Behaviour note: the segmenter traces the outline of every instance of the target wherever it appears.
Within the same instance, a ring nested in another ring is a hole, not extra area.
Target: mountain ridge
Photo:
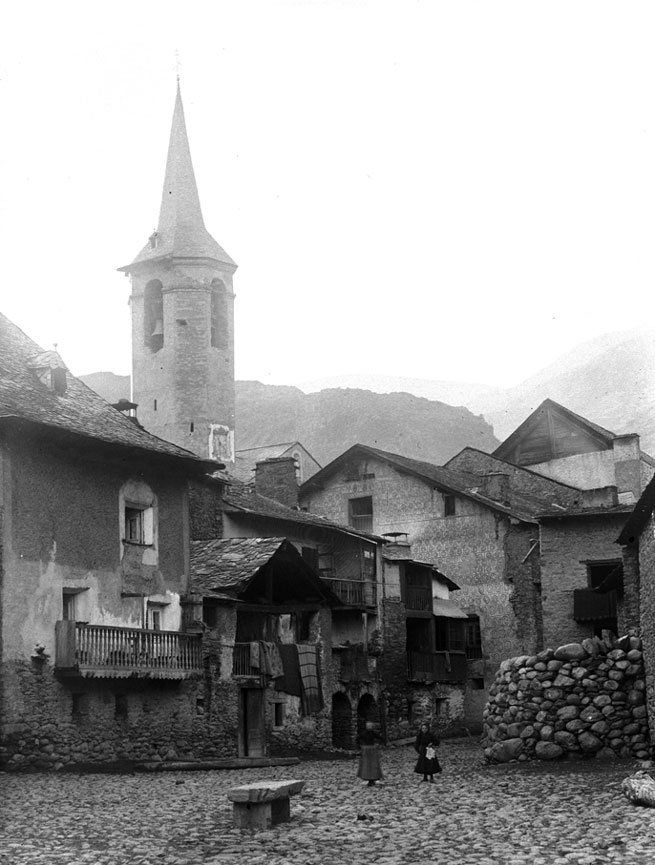
[[[512,388],[497,388],[484,384],[386,376],[349,375],[323,379],[301,385],[269,385],[253,381],[236,381],[236,437],[238,449],[267,445],[274,441],[301,441],[322,465],[357,442],[440,465],[467,445],[491,451],[505,438],[547,397],[617,434],[639,433],[644,451],[655,452],[655,330],[639,329],[609,333],[586,341]],[[129,376],[115,376],[110,373],[97,373],[79,377],[112,403],[130,395]],[[325,385],[317,390],[310,389],[318,384]]]

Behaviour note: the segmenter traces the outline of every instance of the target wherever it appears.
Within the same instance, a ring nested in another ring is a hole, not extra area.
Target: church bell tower
[[[132,289],[131,298],[133,375],[133,401],[139,405],[139,420],[148,431],[204,457],[216,459],[229,465],[234,462],[234,422],[235,400],[234,367],[234,298],[232,281],[237,265],[205,229],[191,158],[180,90],[178,82],[159,218],[157,228],[132,263],[119,269],[130,276]]]

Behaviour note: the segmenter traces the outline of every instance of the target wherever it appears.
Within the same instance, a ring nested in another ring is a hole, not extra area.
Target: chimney
[[[255,489],[258,494],[274,499],[287,506],[293,508],[298,508],[298,494],[297,461],[292,457],[280,457],[278,458],[270,458],[257,463],[255,469]]]
[[[482,475],[482,494],[487,497],[503,504],[509,504],[510,484],[510,479],[508,474],[500,472],[490,472]]]
[[[638,434],[628,434],[614,437],[613,449],[615,480],[619,503],[624,504],[632,504],[638,500],[642,491],[640,455],[640,439]]]
[[[404,532],[388,532],[383,534],[383,537],[388,540],[383,549],[383,554],[386,559],[397,559],[404,560],[411,559],[411,545],[408,540],[408,533]]]

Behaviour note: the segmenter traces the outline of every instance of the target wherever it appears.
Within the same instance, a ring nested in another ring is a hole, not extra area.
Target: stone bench
[[[260,781],[230,789],[227,793],[228,799],[233,802],[233,819],[236,827],[244,829],[267,829],[276,824],[290,820],[290,796],[298,793],[303,789],[305,782],[298,780],[290,781]]]

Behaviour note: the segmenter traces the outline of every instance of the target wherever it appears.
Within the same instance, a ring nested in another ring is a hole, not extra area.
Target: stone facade
[[[523,528],[514,520],[463,496],[455,496],[455,514],[445,517],[447,494],[424,480],[407,473],[401,473],[382,460],[368,459],[366,469],[367,478],[351,480],[342,473],[336,473],[329,484],[301,493],[301,504],[309,510],[343,522],[349,522],[349,500],[370,496],[372,500],[372,530],[378,533],[406,531],[415,560],[436,563],[447,576],[460,586],[456,603],[466,612],[479,615],[484,655],[482,671],[475,676],[490,681],[502,659],[517,652],[534,650],[538,626],[534,612],[522,619],[523,634],[519,636],[511,604],[512,593],[523,593],[523,584],[529,584],[535,565],[529,560],[523,565],[522,560],[530,550],[530,538],[536,534],[536,528]],[[474,726],[479,723],[480,700],[472,690],[473,705],[465,711],[465,722]],[[509,577],[516,581],[514,591]]]
[[[596,513],[595,515],[542,519],[539,533],[541,553],[541,599],[543,610],[543,635],[544,645],[559,645],[566,641],[579,640],[592,636],[594,632],[593,622],[578,622],[574,619],[573,596],[574,589],[586,589],[590,587],[588,565],[594,562],[621,562],[621,550],[616,541],[627,516],[627,513],[611,514]],[[624,629],[637,626],[633,616],[622,612],[620,624]]]
[[[648,726],[642,642],[637,636],[627,636],[617,640],[607,634],[604,639],[596,638],[545,650],[533,656],[522,656],[504,661],[489,692],[489,701],[484,713],[483,745],[485,757],[492,762],[507,762],[512,760],[553,759],[567,756],[634,757],[647,760],[651,753]]]

